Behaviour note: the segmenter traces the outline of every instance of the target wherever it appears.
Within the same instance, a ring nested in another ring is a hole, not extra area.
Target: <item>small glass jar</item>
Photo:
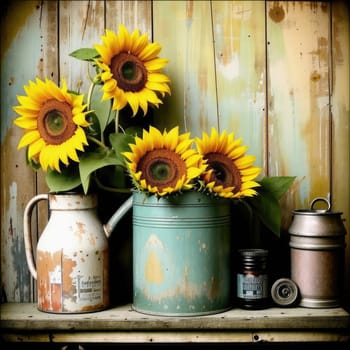
[[[236,287],[237,293],[237,302],[239,307],[246,309],[263,309],[269,307],[269,285],[267,267],[267,263],[268,251],[264,249],[242,249],[238,251],[238,260],[237,283]]]

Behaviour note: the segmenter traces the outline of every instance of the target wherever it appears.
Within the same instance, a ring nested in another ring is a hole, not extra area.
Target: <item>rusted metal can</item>
[[[344,252],[346,231],[341,216],[342,212],[332,212],[330,202],[324,198],[314,198],[309,209],[294,210],[292,223],[289,229],[290,236],[291,266],[291,279],[297,284],[300,294],[300,306],[312,308],[319,308],[336,307],[340,305],[341,295],[343,287],[344,265]],[[318,210],[314,209],[315,203],[321,201],[327,203],[327,209],[323,210]]]
[[[71,194],[41,194],[34,197],[27,204],[24,214],[24,234],[27,260],[29,269],[33,277],[37,280],[38,302],[38,310],[55,313],[80,313],[91,312],[105,309],[109,304],[109,256],[108,241],[96,212],[97,202],[97,195],[83,195]],[[37,203],[42,200],[48,200],[49,204],[50,218],[39,239],[36,251],[36,266],[34,262],[31,238],[31,221],[32,211]]]

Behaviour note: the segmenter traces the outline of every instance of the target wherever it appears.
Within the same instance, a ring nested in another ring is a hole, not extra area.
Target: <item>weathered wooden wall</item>
[[[172,93],[155,114],[156,125],[168,127],[179,125],[183,131],[191,131],[193,135],[198,135],[214,126],[243,137],[244,143],[249,146],[249,154],[257,155],[257,164],[263,167],[266,175],[295,175],[298,179],[283,200],[283,229],[287,231],[291,218],[291,209],[307,208],[314,197],[330,197],[333,210],[342,211],[348,233],[346,250],[345,295],[350,296],[350,187],[349,34],[349,6],[346,1],[262,1],[12,1],[2,10],[1,37],[1,287],[8,301],[30,301],[35,299],[35,290],[26,265],[23,241],[22,218],[25,205],[34,194],[48,192],[42,174],[35,175],[26,165],[23,152],[15,150],[22,132],[12,124],[15,114],[11,107],[17,104],[16,94],[23,94],[23,85],[36,76],[49,77],[58,82],[64,76],[69,86],[86,91],[86,66],[67,56],[70,52],[99,42],[105,28],[116,31],[120,22],[130,30],[140,28],[163,46],[161,56],[170,59],[164,72],[170,76]],[[36,238],[47,220],[47,209],[43,206],[37,211]]]

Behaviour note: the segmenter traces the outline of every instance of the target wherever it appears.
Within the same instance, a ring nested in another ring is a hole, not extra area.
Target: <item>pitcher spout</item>
[[[109,238],[115,227],[118,223],[124,216],[132,207],[133,202],[133,198],[131,195],[117,210],[103,227],[106,237]]]

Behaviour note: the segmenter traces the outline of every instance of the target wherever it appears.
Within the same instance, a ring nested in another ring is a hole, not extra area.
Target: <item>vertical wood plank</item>
[[[139,29],[143,33],[147,33],[150,40],[152,37],[152,1],[147,0],[137,1],[127,0],[129,1],[107,1],[106,6],[106,28],[111,30],[117,33],[119,24],[123,24],[131,33],[136,29]]]
[[[268,82],[268,130],[269,171],[270,175],[297,175],[295,186],[284,204],[286,218],[285,227],[289,226],[290,210],[297,208],[308,208],[312,199],[316,197],[327,197],[330,192],[330,133],[329,93],[330,13],[329,3],[302,1],[298,2],[286,1],[267,1],[267,8]]]
[[[90,84],[88,77],[90,66],[87,62],[80,61],[68,55],[72,52],[83,47],[93,48],[93,44],[100,42],[100,38],[103,33],[105,24],[104,17],[105,10],[103,1],[59,1],[59,44],[60,80],[65,77],[69,89],[82,93],[87,94]]]
[[[153,1],[153,17],[154,37],[163,47],[161,56],[169,59],[169,63],[164,71],[171,79],[172,94],[154,115],[157,126],[170,128],[179,125],[181,131],[190,131],[192,136],[201,135],[202,131],[210,131],[212,126],[218,127],[216,92],[214,57],[214,48],[213,44],[211,2],[207,1]]]
[[[256,164],[265,168],[264,160],[265,102],[266,98],[265,45],[265,1],[213,1],[213,20],[218,101],[219,125],[221,130],[234,131],[237,137],[242,137],[245,145],[249,146],[249,153],[257,157]]]
[[[38,66],[37,76],[44,80],[47,78],[52,80],[57,83],[58,83],[58,18],[58,3],[55,1],[42,1],[41,5],[40,26],[41,37],[40,63]],[[36,255],[37,242],[47,223],[49,214],[48,207],[48,202],[44,201],[40,201],[37,205],[32,219],[34,219],[37,214],[37,226],[32,228],[32,234],[33,254]],[[36,194],[43,193],[47,193],[49,190],[45,180],[46,173],[41,170],[36,172]],[[31,287],[34,300],[37,300],[37,289],[36,282],[32,277],[32,282]]]
[[[347,231],[345,253],[345,264],[344,279],[345,283],[344,290],[344,300],[349,308],[350,306],[350,205],[350,104],[350,75],[349,68],[350,56],[349,58],[350,49],[349,45],[350,39],[350,21],[349,17],[350,9],[348,1],[335,1],[332,4],[332,69],[333,76],[332,83],[332,102],[331,100],[333,122],[332,127],[332,200],[333,210],[339,211],[343,212],[344,224]]]
[[[17,151],[17,145],[23,134],[22,130],[13,124],[13,119],[17,116],[11,107],[19,104],[15,95],[24,95],[23,85],[27,85],[29,80],[34,79],[40,65],[40,48],[41,43],[40,22],[41,10],[40,1],[27,1],[25,2],[10,2],[6,8],[6,15],[1,16],[1,34],[2,38],[1,53],[1,287],[6,295],[7,300],[20,302],[33,300],[30,275],[26,262],[23,235],[23,214],[25,205],[35,193],[36,188],[34,171],[28,167],[26,163],[24,149]]]

